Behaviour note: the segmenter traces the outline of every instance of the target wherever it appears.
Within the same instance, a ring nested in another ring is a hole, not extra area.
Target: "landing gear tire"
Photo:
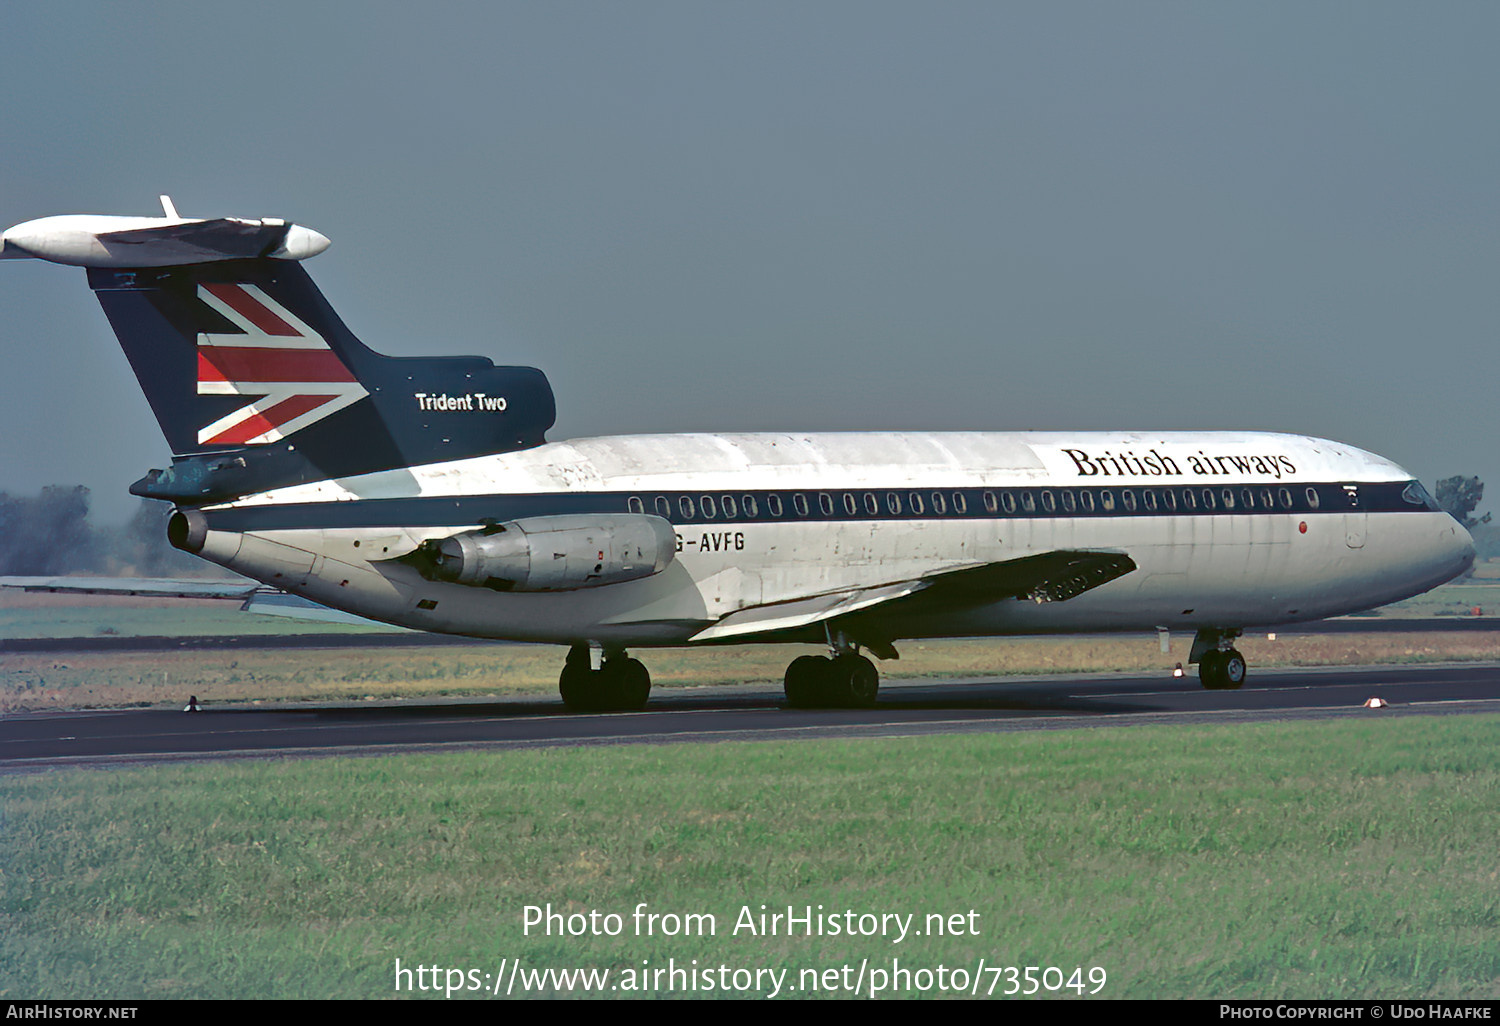
[[[559,677],[559,690],[563,703],[570,711],[579,712],[595,711],[599,708],[597,701],[599,697],[593,671],[586,664],[580,669],[573,666],[566,666]]]
[[[823,681],[828,675],[827,670],[831,663],[828,658],[820,656],[803,656],[796,659],[789,665],[784,677],[784,689],[788,706],[795,708],[813,708],[823,705]]]
[[[844,654],[832,660],[827,681],[828,696],[832,705],[847,708],[869,708],[875,704],[879,686],[879,672],[868,658],[855,654]]]
[[[604,669],[609,672],[612,666],[617,665],[612,683],[613,696],[616,700],[615,708],[622,710],[636,711],[644,708],[649,698],[651,683],[649,672],[642,662],[633,658],[626,658],[615,664],[607,663]]]
[[[1204,654],[1200,661],[1200,681],[1205,688],[1215,690],[1231,690],[1240,688],[1247,676],[1247,668],[1243,655],[1236,649],[1210,651]]]

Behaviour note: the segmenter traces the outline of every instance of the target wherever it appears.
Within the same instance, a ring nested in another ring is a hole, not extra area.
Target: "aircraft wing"
[[[376,627],[384,631],[403,633],[421,633],[407,628],[384,623],[321,605],[305,598],[276,590],[262,587],[251,594],[241,607],[241,611],[262,615],[277,616],[296,620]]]
[[[1037,602],[1065,601],[1133,571],[1137,566],[1129,556],[1118,551],[1060,550],[1000,562],[961,565],[916,578],[871,587],[841,590],[799,599],[749,607],[729,614],[688,639],[693,642],[721,640],[803,627],[859,612],[931,612],[946,609],[961,609],[1009,598],[1029,598]]]
[[[0,587],[36,592],[190,598],[246,599],[261,586],[255,581],[146,578],[107,578],[60,576],[0,576]]]
[[[407,630],[327,607],[303,598],[247,580],[201,580],[197,579],[0,576],[0,589],[16,589],[31,592],[172,598],[240,600],[240,611],[300,620],[379,627],[384,630],[397,631]]]

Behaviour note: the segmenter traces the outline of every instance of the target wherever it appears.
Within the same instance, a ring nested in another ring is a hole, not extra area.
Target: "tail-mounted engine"
[[[666,520],[646,514],[607,514],[543,516],[493,524],[444,539],[427,541],[408,558],[427,578],[499,590],[528,592],[573,590],[631,581],[659,573],[673,561],[676,545],[675,532]]]

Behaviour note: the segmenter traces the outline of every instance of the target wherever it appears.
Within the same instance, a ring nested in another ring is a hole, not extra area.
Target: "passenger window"
[[[1346,484],[1342,486],[1349,504],[1350,508],[1359,508],[1360,503],[1359,498],[1358,486],[1354,484]]]
[[[693,519],[695,515],[695,509],[693,501],[689,496],[684,495],[680,497],[679,504],[679,508],[684,519]]]
[[[1137,508],[1137,499],[1133,490],[1129,489],[1123,489],[1121,495],[1121,499],[1123,507],[1127,512],[1134,512]]]
[[[857,512],[857,503],[855,497],[852,493],[843,493],[843,503],[846,513],[851,516]]]
[[[1055,509],[1055,499],[1051,490],[1043,490],[1040,494],[1041,503],[1042,507],[1045,512],[1053,512]]]
[[[1244,488],[1241,492],[1241,504],[1244,509],[1253,509],[1255,505],[1254,500],[1254,496],[1252,490],[1248,488]]]
[[[1111,490],[1103,490],[1100,494],[1100,500],[1101,508],[1106,512],[1113,512],[1115,508],[1115,497]]]
[[[736,501],[732,495],[723,495],[721,498],[721,508],[726,519],[731,519],[735,517],[737,510]]]
[[[639,514],[644,513],[644,506],[640,497],[636,496],[630,496],[627,504],[629,512]]]
[[[1293,508],[1294,502],[1292,494],[1288,488],[1283,487],[1278,490],[1278,497],[1283,508],[1288,509]]]
[[[1154,512],[1158,505],[1156,493],[1154,489],[1143,489],[1142,494],[1142,504],[1145,510]]]
[[[934,492],[931,496],[933,513],[940,515],[946,513],[946,503],[943,495],[938,492]]]
[[[990,514],[994,514],[998,512],[998,503],[996,497],[992,491],[985,491],[983,494],[983,502],[985,510]]]
[[[809,505],[804,493],[793,493],[793,506],[797,516],[806,517],[809,512]]]
[[[1163,488],[1160,493],[1161,503],[1163,508],[1168,511],[1175,511],[1177,506],[1176,495],[1172,489],[1168,488]]]
[[[900,497],[897,493],[892,492],[887,494],[886,499],[886,504],[888,512],[893,515],[899,515],[902,511],[902,505]]]
[[[669,500],[665,496],[659,495],[655,497],[654,504],[656,512],[661,518],[670,520],[671,516]]]
[[[1063,511],[1070,513],[1075,511],[1076,506],[1074,493],[1070,490],[1064,490],[1059,493]]]
[[[1002,493],[1001,498],[1002,507],[1007,515],[1013,515],[1017,510],[1017,503],[1013,492],[1007,491]]]
[[[1274,499],[1270,488],[1266,487],[1259,491],[1260,508],[1268,510],[1274,508]]]
[[[1313,487],[1308,487],[1304,493],[1310,509],[1317,510],[1320,505],[1320,499],[1317,490]]]
[[[819,493],[819,505],[822,512],[825,516],[832,516],[834,511],[834,506],[832,498],[828,493]]]
[[[781,517],[784,511],[783,506],[783,501],[779,495],[774,493],[767,496],[767,502],[768,510],[773,517]]]
[[[742,498],[742,507],[747,518],[754,518],[758,517],[758,504],[754,496],[750,494],[745,494]]]
[[[879,511],[878,501],[875,494],[866,492],[863,497],[866,512],[870,515],[877,515]]]
[[[965,496],[959,492],[955,492],[952,496],[953,509],[955,513],[961,515],[966,513],[967,504]]]
[[[1181,500],[1183,509],[1191,511],[1195,509],[1197,504],[1196,493],[1193,492],[1191,488],[1184,488],[1182,493]]]
[[[1095,501],[1093,492],[1085,490],[1079,493],[1078,499],[1080,508],[1087,513],[1092,513],[1095,509]]]
[[[1035,512],[1036,508],[1036,502],[1034,494],[1029,490],[1021,491],[1021,507],[1024,512],[1029,513]]]
[[[711,495],[702,495],[700,504],[702,515],[707,519],[713,519],[716,515],[716,508],[715,501]]]
[[[912,513],[918,515],[922,514],[925,509],[922,498],[919,493],[913,492],[908,497],[909,502]]]
[[[1229,488],[1224,488],[1221,492],[1222,507],[1226,510],[1231,510],[1235,508],[1235,498],[1233,490]]]

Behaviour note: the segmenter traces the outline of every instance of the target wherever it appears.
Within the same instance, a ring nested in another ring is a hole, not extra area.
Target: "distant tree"
[[[1490,522],[1492,517],[1490,513],[1476,519],[1471,515],[1482,499],[1484,485],[1478,477],[1465,477],[1458,475],[1437,481],[1435,500],[1440,507],[1451,514],[1469,529]]]
[[[83,486],[47,486],[38,497],[14,497],[0,492],[0,573],[12,575],[54,575],[94,565],[97,558],[96,540],[88,520],[89,490]]]

